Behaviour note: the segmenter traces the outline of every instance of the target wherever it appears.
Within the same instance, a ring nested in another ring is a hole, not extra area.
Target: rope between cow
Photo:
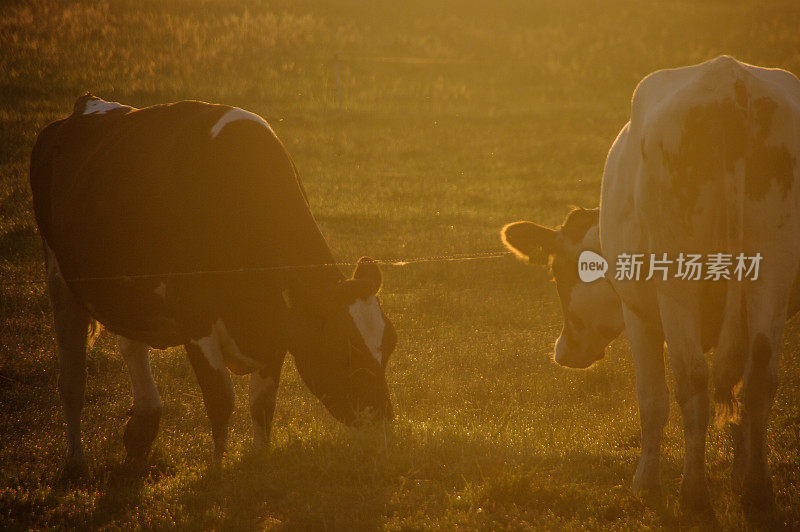
[[[119,275],[115,276],[103,276],[81,277],[70,279],[70,282],[104,281],[184,277],[244,273],[251,273],[332,267],[355,267],[358,262],[332,262],[303,265],[285,265],[217,270],[201,270],[182,272]],[[501,258],[512,254],[504,250],[483,252],[423,257],[415,257],[403,259],[374,259],[374,262],[381,265],[399,267],[422,263],[434,263],[463,262]],[[2,286],[37,284],[45,283],[46,279],[19,279],[0,282]]]

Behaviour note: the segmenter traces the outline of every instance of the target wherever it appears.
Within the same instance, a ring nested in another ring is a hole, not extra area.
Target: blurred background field
[[[399,330],[400,343],[389,365],[388,379],[398,415],[392,436],[356,433],[339,426],[301,384],[289,357],[284,371],[269,456],[251,452],[245,380],[238,377],[231,450],[220,475],[209,475],[210,431],[198,389],[182,350],[154,351],[152,361],[165,409],[149,476],[138,480],[124,474],[121,434],[130,400],[124,365],[106,334],[91,349],[84,430],[92,477],[75,488],[54,485],[65,447],[64,426],[56,391],[56,361],[45,285],[13,282],[43,277],[42,256],[27,183],[28,156],[38,129],[70,113],[74,99],[86,91],[136,107],[190,98],[236,105],[263,115],[286,144],[300,171],[315,215],[338,258],[349,261],[364,255],[387,259],[500,250],[498,231],[505,222],[525,218],[556,225],[571,205],[597,206],[604,156],[628,115],[631,94],[638,80],[653,70],[696,63],[726,52],[746,62],[800,71],[800,9],[794,1],[564,1],[560,2],[256,0],[33,1],[7,0],[0,3],[0,343],[0,528],[82,526],[331,529],[373,528],[674,527],[679,524],[677,499],[683,448],[679,414],[674,402],[664,444],[663,495],[651,501],[634,497],[629,488],[638,455],[639,432],[630,349],[624,337],[614,342],[603,362],[584,373],[557,368],[550,356],[560,325],[560,305],[544,271],[506,258],[472,262],[384,267],[383,306]],[[785,334],[780,387],[768,437],[780,520],[791,527],[800,521],[800,359],[800,325],[792,319]],[[741,508],[729,489],[730,447],[725,430],[710,428],[708,458],[714,512],[722,528],[741,527]]]

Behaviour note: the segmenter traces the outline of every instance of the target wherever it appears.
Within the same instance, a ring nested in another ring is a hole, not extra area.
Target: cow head
[[[365,257],[360,259],[352,277],[322,291],[298,296],[296,292],[290,302],[294,332],[290,348],[300,375],[308,387],[323,403],[336,419],[351,426],[382,419],[391,419],[393,414],[385,376],[385,368],[397,341],[395,329],[382,310],[377,295],[383,278],[376,262]]]
[[[620,299],[605,276],[587,283],[580,280],[578,272],[578,258],[582,251],[589,250],[601,255],[598,227],[599,209],[574,208],[560,227],[551,228],[527,221],[514,222],[505,226],[500,233],[504,244],[519,257],[531,263],[548,264],[560,298],[564,320],[563,328],[555,344],[555,361],[560,365],[573,368],[586,368],[603,358],[606,346],[624,329]]]

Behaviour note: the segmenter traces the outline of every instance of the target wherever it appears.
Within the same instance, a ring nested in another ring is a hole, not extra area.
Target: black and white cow
[[[800,81],[788,71],[750,66],[725,55],[698,65],[655,72],[640,82],[633,96],[630,122],[623,127],[608,155],[603,177],[600,210],[574,209],[560,228],[552,229],[529,222],[515,222],[502,230],[504,244],[526,259],[549,255],[563,309],[564,326],[556,344],[555,360],[565,366],[583,368],[602,358],[605,347],[625,328],[634,356],[642,435],[642,453],[634,479],[635,490],[658,488],[660,441],[669,411],[663,355],[664,341],[668,348],[684,425],[685,455],[681,493],[684,509],[709,510],[705,470],[705,441],[709,417],[708,368],[703,355],[713,347],[715,396],[722,418],[731,420],[734,445],[733,485],[741,492],[746,509],[770,510],[773,498],[764,436],[777,383],[777,362],[784,322],[800,308],[800,209],[800,168]],[[674,257],[682,253],[762,254],[758,280],[689,280],[658,274],[649,281],[622,280],[613,275],[584,284],[578,277],[578,255],[586,249],[604,255],[612,269],[620,256],[637,253]]]
[[[70,117],[49,124],[39,135],[31,157],[30,175],[36,218],[45,247],[48,287],[53,307],[60,367],[59,388],[67,423],[68,441],[67,472],[86,469],[79,428],[86,377],[85,365],[87,333],[92,319],[119,337],[118,344],[129,371],[133,390],[133,412],[123,436],[129,458],[145,458],[158,429],[161,401],[149,368],[148,349],[183,345],[199,382],[212,428],[215,461],[223,455],[234,398],[229,372],[250,375],[250,405],[256,446],[267,445],[280,372],[286,352],[291,352],[303,381],[338,420],[350,424],[393,416],[384,371],[396,343],[396,333],[376,298],[383,278],[373,260],[362,258],[349,280],[334,266],[314,266],[335,261],[311,213],[294,164],[271,128],[261,117],[238,108],[193,101],[136,109],[87,95],[78,99]]]

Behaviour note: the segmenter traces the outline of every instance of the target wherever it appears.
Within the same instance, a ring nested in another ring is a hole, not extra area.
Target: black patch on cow
[[[224,442],[227,435],[229,418],[232,412],[235,399],[227,372],[212,367],[200,348],[193,344],[186,344],[186,352],[202,391],[203,399],[211,425],[215,445],[219,442]]]
[[[696,205],[700,188],[732,171],[734,162],[741,157],[745,150],[748,138],[745,129],[747,117],[745,108],[738,105],[732,100],[706,104],[689,109],[684,118],[679,147],[674,151],[668,150],[660,139],[658,146],[662,156],[663,163],[672,177],[669,189],[662,193],[675,198],[677,203],[686,209],[675,214],[688,224],[701,207]]]
[[[773,146],[766,144],[777,107],[775,102],[767,98],[760,98],[752,102],[752,113],[755,119],[756,128],[755,137],[750,145],[751,150],[746,159],[745,191],[748,198],[756,200],[762,199],[773,182],[777,184],[780,190],[781,196],[785,198],[791,188],[796,161],[785,146]]]
[[[580,243],[589,229],[599,223],[599,209],[586,209],[577,207],[569,212],[565,220],[561,226],[561,230],[562,234],[575,243]]]
[[[734,98],[708,103],[688,109],[685,113],[679,146],[674,151],[667,149],[660,140],[658,146],[664,164],[673,178],[668,189],[664,193],[676,198],[678,204],[687,208],[675,215],[688,223],[702,206],[696,204],[699,191],[706,183],[719,180],[732,174],[737,161],[743,160],[745,165],[745,192],[750,199],[761,200],[774,181],[779,186],[781,194],[785,197],[792,185],[795,159],[784,146],[770,146],[767,141],[778,105],[775,101],[767,97],[752,98],[743,80],[739,79],[733,83]]]
[[[763,198],[770,182],[773,181],[778,184],[782,197],[785,198],[791,188],[796,160],[784,146],[768,146],[762,145],[755,148],[753,154],[747,162],[746,195],[752,199],[759,199]]]

